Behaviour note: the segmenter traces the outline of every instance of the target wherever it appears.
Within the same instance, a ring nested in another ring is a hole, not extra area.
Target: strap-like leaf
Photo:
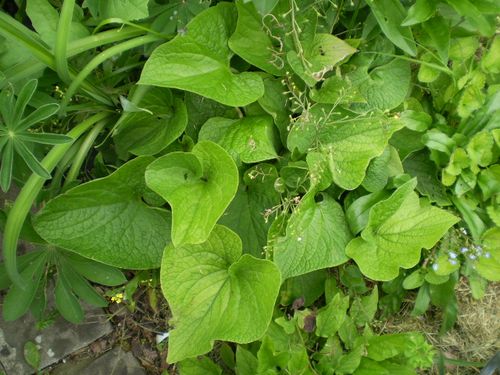
[[[17,135],[17,138],[23,141],[31,142],[36,143],[54,145],[68,143],[73,141],[73,139],[67,135],[50,133],[24,133]]]
[[[11,182],[13,162],[13,147],[12,142],[8,142],[5,147],[5,149],[2,155],[2,164],[0,172],[0,183],[1,189],[5,192],[9,190]]]
[[[23,86],[18,95],[16,103],[14,108],[13,119],[13,124],[17,124],[21,119],[27,105],[31,99],[37,87],[38,80],[34,79],[29,81]]]
[[[52,178],[51,177],[50,173],[45,169],[34,155],[23,142],[14,142],[14,147],[16,151],[23,159],[31,170],[35,173],[44,178],[48,179]]]
[[[56,113],[59,109],[59,105],[55,103],[50,103],[41,106],[26,117],[18,123],[16,124],[14,129],[17,131],[22,131],[27,129],[33,125],[42,121]]]

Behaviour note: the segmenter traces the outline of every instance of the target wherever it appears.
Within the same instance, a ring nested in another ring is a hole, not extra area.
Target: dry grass
[[[429,341],[448,358],[471,362],[487,362],[500,348],[500,302],[498,298],[500,294],[500,283],[490,283],[483,298],[479,301],[473,298],[468,284],[465,279],[461,279],[457,286],[456,291],[458,302],[458,314],[457,321],[453,329],[443,335],[439,334],[441,320],[439,311],[432,309],[423,316],[413,318],[410,314],[413,306],[409,304],[404,307],[399,314],[388,321],[381,327],[381,333],[391,333],[409,331],[418,331],[423,333]],[[480,369],[472,367],[447,366],[447,374],[454,375],[478,374]],[[438,374],[437,367],[429,373]]]

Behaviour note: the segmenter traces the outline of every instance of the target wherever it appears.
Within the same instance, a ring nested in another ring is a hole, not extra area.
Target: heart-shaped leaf
[[[185,33],[162,45],[155,50],[144,66],[139,84],[149,84],[155,86],[175,88],[193,92],[230,106],[244,106],[259,99],[264,94],[264,86],[261,78],[257,73],[246,72],[235,74],[231,71],[229,64],[232,54],[228,46],[228,39],[235,29],[236,15],[233,4],[221,3],[200,13],[187,25]]]
[[[149,165],[146,171],[146,182],[149,187],[164,198],[172,206],[172,241],[175,246],[185,243],[201,243],[206,241],[217,220],[222,215],[236,193],[238,186],[238,170],[231,156],[220,146],[210,141],[201,141],[195,145],[192,152],[173,152],[158,159]]]
[[[239,343],[248,343],[261,338],[264,334],[271,320],[274,305],[280,286],[280,274],[276,266],[270,261],[257,259],[247,254],[241,256],[241,241],[235,233],[223,226],[215,226],[207,241],[199,245],[188,244],[177,247],[169,246],[165,249],[161,270],[161,285],[174,317],[174,328],[170,334],[168,361],[173,362],[203,354],[211,350],[214,340],[232,341]]]
[[[422,248],[430,249],[446,232],[450,227],[459,221],[457,217],[441,209],[427,205],[421,206],[418,196],[414,191],[417,183],[416,179],[412,179],[401,186],[387,199],[377,203],[371,209],[367,226],[362,232],[360,236],[350,241],[346,249],[346,254],[355,260],[363,274],[371,279],[385,281],[394,279],[398,275],[400,267],[408,269],[416,265],[420,259],[420,252]]]
[[[104,178],[95,180],[76,187],[48,202],[34,220],[34,229],[47,241],[55,245],[75,252],[87,258],[118,267],[132,269],[147,269],[159,267],[163,250],[170,240],[170,216],[168,212],[147,206],[140,198],[145,188],[144,175],[145,168],[154,159],[150,157],[139,157],[125,164],[112,174]]]
[[[280,269],[283,279],[304,274],[316,270],[339,265],[347,261],[344,249],[352,236],[350,232],[342,209],[336,201],[326,194],[322,194],[323,201],[316,202],[312,194],[307,194],[290,218],[286,230],[286,236],[278,238],[273,246],[274,261]]]

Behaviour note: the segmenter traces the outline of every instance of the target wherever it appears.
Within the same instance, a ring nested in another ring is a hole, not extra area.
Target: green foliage
[[[105,294],[113,299],[126,298],[129,309],[134,309],[133,293],[147,280],[161,287],[171,310],[168,362],[177,362],[181,374],[219,374],[231,371],[240,374],[410,374],[433,366],[434,351],[421,334],[410,332],[380,334],[381,323],[414,296],[412,315],[423,315],[431,305],[442,310],[441,332],[452,328],[459,313],[454,290],[460,278],[468,279],[474,298],[482,298],[488,281],[499,281],[500,267],[500,149],[499,38],[494,35],[499,7],[491,1],[449,0],[379,1],[237,0],[233,2],[198,1],[86,0],[81,7],[73,1],[30,0],[14,15],[0,12],[0,186],[5,192],[14,184],[21,189],[17,199],[0,213],[5,263],[0,265],[0,287],[7,290],[2,311],[5,320],[17,319],[29,311],[40,321],[46,319],[47,293],[53,293],[56,311],[73,324],[85,319],[80,301],[101,307],[108,303],[90,283],[116,288]],[[16,257],[19,238],[34,243],[37,249]],[[36,353],[28,346],[32,367],[37,367]],[[136,272],[129,281],[117,267]]]
[[[174,362],[208,352],[211,348],[214,340],[226,340],[242,343],[248,343],[261,337],[265,331],[271,318],[280,283],[280,275],[276,266],[270,261],[257,259],[247,254],[241,255],[241,241],[235,233],[222,226],[216,226],[205,243],[197,245],[170,246],[166,248],[162,262],[161,280],[164,293],[169,301],[176,325],[170,336],[169,361]]]

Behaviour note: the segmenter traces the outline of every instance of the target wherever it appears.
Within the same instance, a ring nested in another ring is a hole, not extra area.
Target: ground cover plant
[[[1,3],[0,22],[0,187],[6,192],[15,184],[21,189],[16,201],[2,211],[3,253],[0,287],[7,290],[1,311],[5,320],[15,320],[29,311],[40,321],[47,319],[47,293],[53,294],[57,313],[76,324],[85,317],[80,301],[103,307],[110,301],[94,289],[98,284],[129,294],[144,280],[158,280],[170,312],[167,361],[183,374],[413,374],[436,365],[441,372],[448,360],[427,342],[422,332],[379,333],[374,324],[398,312],[411,299],[414,317],[436,307],[442,312],[442,334],[454,326],[458,312],[454,290],[459,280],[467,280],[474,298],[481,299],[489,283],[500,280],[500,122],[498,5],[495,1],[303,0],[244,1],[90,0],[31,0]],[[19,239],[36,244],[36,251],[17,255]]]

